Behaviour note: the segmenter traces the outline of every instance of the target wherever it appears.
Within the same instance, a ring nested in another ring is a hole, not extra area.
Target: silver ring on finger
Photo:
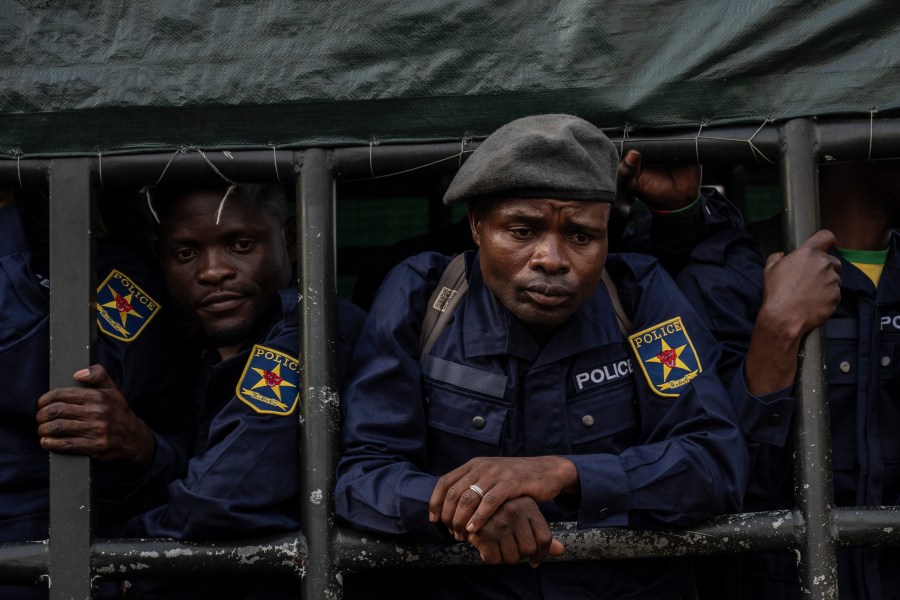
[[[480,499],[484,499],[484,491],[476,484],[470,484],[469,489],[478,495]]]

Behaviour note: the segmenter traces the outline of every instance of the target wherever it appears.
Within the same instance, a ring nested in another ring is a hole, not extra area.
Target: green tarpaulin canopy
[[[448,140],[482,136],[519,115],[544,112],[573,112],[609,129],[683,127],[831,114],[880,115],[900,107],[900,9],[894,0],[703,0],[533,1],[443,0],[398,2],[382,0],[272,2],[252,1],[95,0],[88,2],[45,0],[4,0],[0,48],[0,153],[10,157],[170,150],[183,145],[230,149]]]

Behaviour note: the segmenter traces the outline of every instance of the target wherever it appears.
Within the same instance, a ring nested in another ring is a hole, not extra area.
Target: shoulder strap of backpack
[[[423,359],[447,325],[452,315],[468,288],[468,282],[466,276],[465,254],[462,253],[453,258],[444,271],[430,298],[422,324],[419,341],[420,361]]]
[[[604,269],[601,274],[601,278],[606,287],[616,314],[618,326],[623,335],[627,336],[631,328],[631,321],[624,309],[621,303],[616,286],[608,272]]]
[[[429,299],[429,303],[422,324],[419,341],[420,361],[424,358],[447,325],[453,313],[468,289],[464,254],[458,254],[447,266]],[[605,269],[601,273],[601,278],[608,291],[616,314],[618,326],[623,335],[627,335],[631,326],[631,322],[621,303],[616,286]]]

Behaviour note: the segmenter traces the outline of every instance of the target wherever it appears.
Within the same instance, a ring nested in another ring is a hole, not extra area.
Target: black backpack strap
[[[449,262],[431,296],[422,324],[419,341],[420,361],[423,359],[447,325],[452,315],[468,288],[468,282],[466,276],[465,254],[459,254]]]
[[[618,294],[616,286],[608,272],[604,269],[601,275],[601,279],[606,287],[615,311],[619,328],[623,335],[627,336],[631,328],[631,321],[623,307]]]

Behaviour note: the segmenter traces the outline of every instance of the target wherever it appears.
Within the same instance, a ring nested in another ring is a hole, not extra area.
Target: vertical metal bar
[[[71,378],[74,372],[93,363],[92,349],[96,338],[95,318],[93,309],[96,293],[92,218],[94,214],[90,159],[53,159],[50,169],[50,275],[51,283],[50,308],[50,387],[73,387],[77,383]],[[92,524],[91,469],[88,457],[53,453],[50,457],[49,578],[51,600],[91,598],[91,558]]]
[[[337,329],[335,223],[335,179],[328,163],[328,153],[321,149],[309,149],[295,156],[295,173],[299,166],[298,196],[298,263],[300,267],[300,332],[302,397],[301,446],[301,526],[309,547],[307,568],[302,587],[302,597],[308,600],[341,598],[341,591],[331,557],[334,537],[333,492],[338,448],[339,414],[336,366]]]
[[[804,340],[798,378],[795,388],[798,404],[796,414],[794,477],[795,523],[800,523],[800,584],[802,597],[816,600],[837,599],[837,584],[835,546],[830,529],[831,511],[834,502],[831,459],[829,417],[827,402],[824,357],[824,332],[820,327]],[[819,228],[817,130],[810,119],[795,119],[784,124],[784,151],[780,165],[786,215],[785,232],[787,250],[793,250]]]

